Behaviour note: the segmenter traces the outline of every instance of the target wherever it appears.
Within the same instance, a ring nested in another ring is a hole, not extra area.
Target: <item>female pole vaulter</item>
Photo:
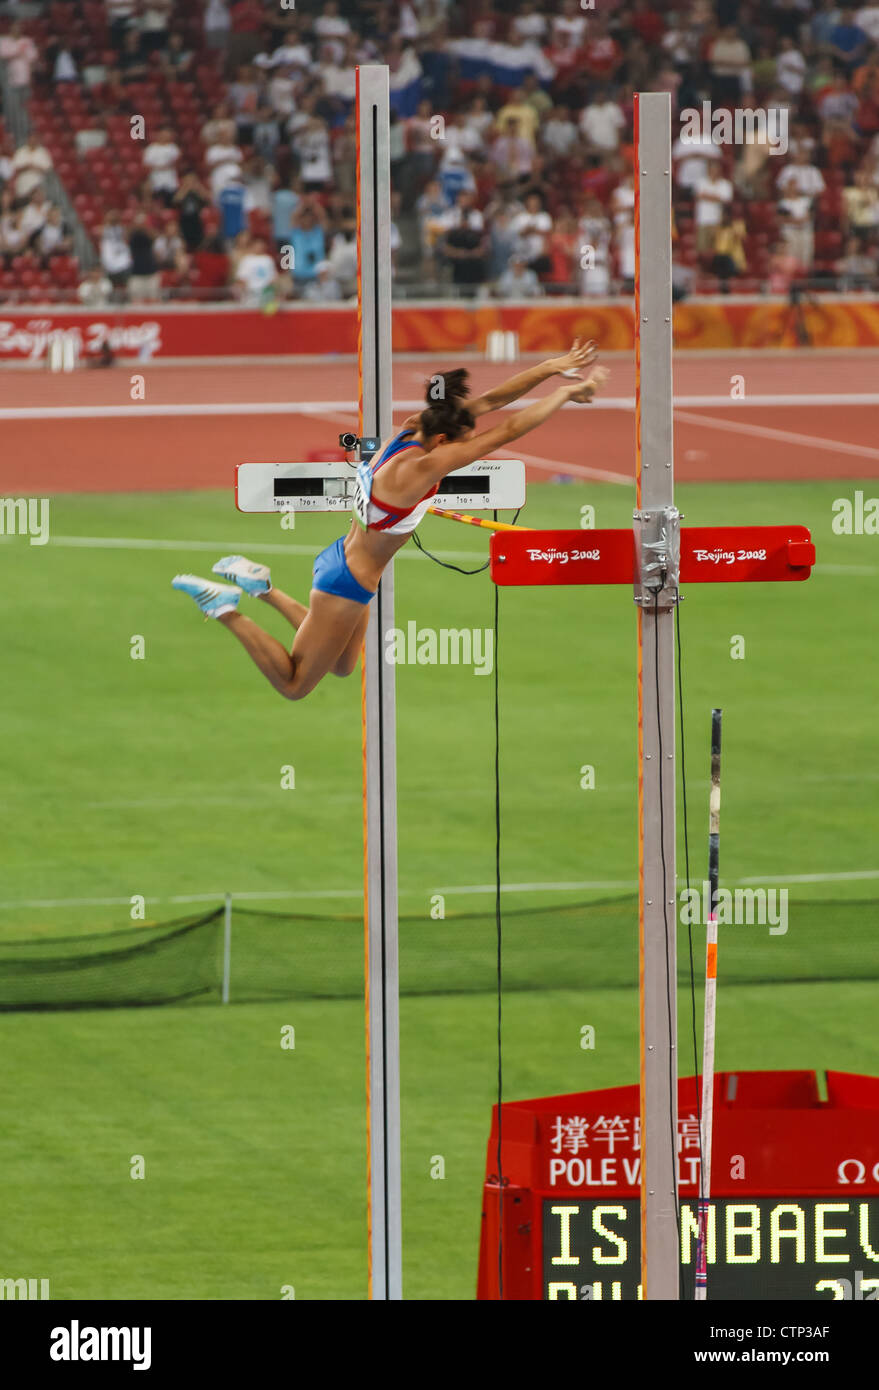
[[[274,689],[285,698],[295,701],[306,697],[329,672],[340,677],[352,674],[358,662],[368,620],[368,605],[391,558],[407,541],[426,512],[442,478],[534,430],[568,402],[588,403],[609,375],[605,368],[593,365],[598,354],[593,343],[575,341],[569,353],[528,369],[464,405],[469,394],[468,371],[461,369],[430,379],[426,395],[427,407],[404,424],[358,472],[353,520],[349,532],[317,555],[308,607],[272,586],[269,568],[236,555],[221,558],[211,571],[232,583],[228,586],[192,575],[176,575],[172,586],[190,595],[205,615],[222,623],[239,641]],[[237,608],[243,593],[257,597],[280,612],[297,631],[290,651]],[[559,372],[575,377],[503,422],[477,435],[474,420],[519,398]],[[589,367],[588,376],[575,375]]]

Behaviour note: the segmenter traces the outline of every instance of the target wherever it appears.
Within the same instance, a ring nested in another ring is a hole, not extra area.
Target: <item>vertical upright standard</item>
[[[646,92],[635,97],[636,180],[635,189],[636,505],[633,530],[592,530],[584,552],[582,530],[522,530],[491,536],[491,577],[499,585],[633,584],[638,616],[638,775],[640,908],[639,913],[642,1293],[647,1300],[677,1300],[680,1296],[677,1154],[676,942],[674,673],[674,619],[680,584],[807,580],[816,556],[808,529],[799,525],[682,528],[673,500],[670,97]]]
[[[665,93],[642,93],[635,96],[635,141],[637,162],[635,185],[636,504],[635,535],[641,583],[635,585],[638,608],[639,881],[639,931],[641,1086],[642,1281],[644,1298],[673,1300],[679,1297],[677,1137],[674,618],[678,595],[674,545],[679,535],[679,516],[673,505],[673,429],[671,253],[671,98]]]
[[[367,1092],[369,1296],[378,1300],[402,1299],[400,1132],[399,1017],[395,697],[394,666],[384,661],[387,631],[394,626],[394,562],[386,568],[370,612],[364,652],[362,682]],[[392,429],[392,391],[389,100],[388,67],[363,65],[357,69],[358,231],[358,338],[361,436],[385,438]]]

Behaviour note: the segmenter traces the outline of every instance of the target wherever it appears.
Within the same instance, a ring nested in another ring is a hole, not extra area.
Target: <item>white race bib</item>
[[[372,472],[371,461],[363,460],[358,465],[356,473],[352,502],[352,513],[355,520],[364,530],[368,528],[368,512],[372,487]]]

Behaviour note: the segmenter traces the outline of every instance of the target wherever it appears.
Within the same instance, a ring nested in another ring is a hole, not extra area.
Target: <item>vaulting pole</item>
[[[402,1299],[398,924],[396,794],[396,740],[394,666],[384,660],[387,633],[394,625],[394,577],[392,561],[386,568],[370,612],[362,669],[364,863],[367,1080],[369,1296],[377,1301]],[[357,71],[359,373],[360,377],[360,435],[386,438],[392,431],[392,402],[389,90],[387,66],[360,66]]]
[[[662,587],[638,597],[639,753],[639,911],[642,1281],[644,1299],[676,1300],[679,1296],[679,1252],[677,1162],[676,935],[674,665],[674,616],[678,589],[666,587]],[[668,94],[648,93],[635,96],[636,378],[636,544],[646,551],[649,532],[654,553],[676,532],[673,491],[671,231],[671,114]],[[662,552],[662,563],[670,564],[670,552]]]

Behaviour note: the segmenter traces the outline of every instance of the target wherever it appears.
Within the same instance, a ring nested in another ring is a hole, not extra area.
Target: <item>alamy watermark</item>
[[[50,1299],[49,1278],[0,1278],[0,1300],[28,1300],[33,1301]]]
[[[835,534],[844,535],[879,535],[879,497],[865,497],[863,490],[857,489],[853,498],[836,498],[832,503],[833,520],[830,527]]]
[[[494,657],[494,632],[490,629],[445,629],[419,628],[415,620],[410,620],[405,630],[397,628],[389,629],[385,636],[385,659],[388,664],[429,665],[453,665],[472,666],[475,675],[482,676],[492,673]]]
[[[49,522],[50,500],[46,498],[0,498],[0,536],[29,536],[31,545],[45,545],[49,539]]]
[[[148,1370],[151,1365],[151,1327],[109,1327],[81,1326],[79,1320],[73,1319],[68,1326],[57,1326],[51,1330],[50,1357],[53,1361],[117,1361],[131,1362],[133,1371]]]
[[[771,935],[785,935],[788,930],[788,889],[746,888],[733,890],[722,888],[716,891],[715,913],[718,926],[731,925],[767,925]],[[711,898],[709,882],[703,881],[701,889],[695,887],[682,890],[680,894],[680,925],[706,924],[710,913]]]
[[[773,156],[784,155],[788,150],[788,110],[783,107],[759,108],[713,109],[709,100],[704,100],[700,108],[684,108],[680,113],[680,139],[683,144],[699,145],[709,143],[720,145],[755,143],[766,145]]]

